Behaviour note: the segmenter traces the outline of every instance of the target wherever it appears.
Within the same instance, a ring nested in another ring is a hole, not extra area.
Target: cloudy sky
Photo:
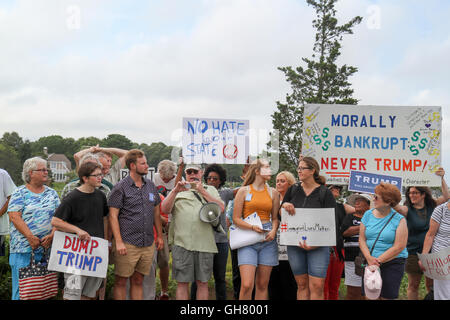
[[[283,101],[290,90],[283,73],[276,67],[301,65],[301,57],[310,57],[314,36],[312,25],[314,10],[303,0],[151,0],[147,1],[83,0],[0,0],[0,134],[6,131],[16,131],[23,137],[32,140],[54,134],[76,138],[91,136],[103,138],[112,133],[122,134],[139,143],[162,141],[171,145],[178,145],[182,117],[194,117],[248,119],[253,129],[263,131],[272,128],[270,115],[275,111],[277,101]],[[351,79],[359,105],[414,105],[443,106],[443,166],[449,173],[450,63],[450,2],[446,0],[342,0],[337,5],[338,17],[342,23],[357,15],[365,19],[354,31],[355,35],[344,38],[341,62],[359,67],[359,72]]]

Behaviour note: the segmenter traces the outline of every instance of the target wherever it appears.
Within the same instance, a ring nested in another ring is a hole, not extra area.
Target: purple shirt
[[[161,201],[156,188],[152,181],[143,178],[143,184],[141,188],[137,187],[131,177],[128,176],[116,184],[110,194],[108,202],[108,206],[120,209],[118,218],[121,236],[124,242],[131,244],[138,247],[152,246],[154,240],[153,229],[154,213],[154,209]]]

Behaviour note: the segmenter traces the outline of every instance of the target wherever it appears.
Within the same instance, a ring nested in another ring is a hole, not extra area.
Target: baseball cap
[[[189,169],[202,170],[202,167],[200,165],[196,164],[189,164],[185,165],[185,171]]]
[[[380,271],[378,267],[374,265],[370,265],[372,266],[366,266],[364,274],[364,292],[367,298],[372,300],[376,300],[380,296],[382,285],[382,279],[380,273]]]
[[[367,194],[356,194],[354,198],[354,201],[358,200],[356,199],[361,199],[365,200],[370,204],[372,197],[371,195]]]

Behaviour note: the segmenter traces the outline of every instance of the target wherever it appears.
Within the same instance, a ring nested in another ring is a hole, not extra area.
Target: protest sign
[[[183,118],[183,129],[182,152],[185,163],[198,163],[245,164],[249,153],[249,120],[221,119],[191,118]]]
[[[394,185],[398,188],[401,193],[402,191],[402,178],[398,177],[384,175],[380,175],[366,172],[355,171],[351,170],[350,173],[350,177],[348,190],[351,191],[356,192],[373,194],[375,193],[374,189],[379,183],[384,182],[389,183]]]
[[[436,253],[426,254],[417,254],[425,270],[424,275],[432,279],[441,280],[450,280],[450,248],[445,248]]]
[[[311,104],[304,107],[304,123],[302,152],[303,156],[311,156],[319,162],[321,172],[326,178],[328,184],[348,184],[351,170],[403,177],[402,184],[408,186],[440,186],[441,182],[439,177],[433,173],[441,166],[441,128],[442,124],[441,107],[414,107],[329,105]]]
[[[155,168],[153,167],[149,167],[148,169],[148,173],[146,176],[146,178],[152,181],[154,181]],[[129,174],[129,169],[125,169],[127,168],[123,169],[120,169],[120,175],[119,180],[121,180],[128,176]]]
[[[97,277],[102,278],[106,277],[108,265],[108,241],[104,239],[96,237],[91,237],[90,241],[81,241],[77,235],[58,231],[55,231],[52,246],[48,267],[49,270],[80,275]]]
[[[296,208],[293,216],[289,215],[285,209],[281,209],[280,238],[280,244],[297,246],[305,239],[308,246],[336,246],[336,233],[335,208]]]

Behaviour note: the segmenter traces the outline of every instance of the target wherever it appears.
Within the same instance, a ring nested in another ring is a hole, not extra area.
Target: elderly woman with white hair
[[[158,163],[157,172],[154,177],[154,182],[158,189],[159,193],[163,194],[163,196],[167,196],[170,191],[174,188],[176,183],[177,165],[173,161],[167,160],[163,160]]]
[[[34,252],[36,262],[41,261],[44,249],[48,249],[51,245],[53,237],[53,232],[51,224],[51,220],[57,207],[59,206],[60,202],[57,192],[45,185],[48,180],[47,160],[37,157],[28,159],[24,162],[22,176],[25,184],[17,188],[11,196],[8,208],[8,211],[11,223],[10,230],[10,257],[9,261],[12,272],[12,300],[19,300],[19,269],[28,266],[30,262],[32,249]]]

